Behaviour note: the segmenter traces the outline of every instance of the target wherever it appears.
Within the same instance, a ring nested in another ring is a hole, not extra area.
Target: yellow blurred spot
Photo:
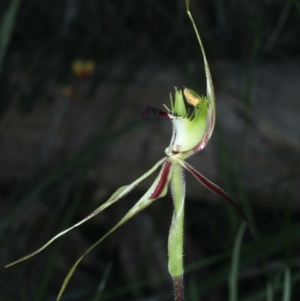
[[[70,94],[73,93],[73,88],[72,90],[71,86],[66,86],[62,88],[62,93],[65,97],[69,97]]]
[[[200,99],[198,95],[194,93],[190,90],[186,88],[185,87],[184,91],[183,91],[187,101],[190,105],[197,106],[199,103]]]
[[[86,60],[86,61],[77,59],[79,60],[72,61],[72,70],[74,74],[78,77],[82,79],[85,79],[89,77],[93,72],[95,68],[95,62],[92,60]]]
[[[77,98],[75,93],[72,87],[70,86],[66,86],[62,88],[62,92],[63,96],[67,98],[70,102],[72,102],[76,101]]]

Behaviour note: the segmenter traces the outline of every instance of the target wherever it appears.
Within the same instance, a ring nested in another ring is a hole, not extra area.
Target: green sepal
[[[97,241],[86,251],[84,253],[74,264],[65,278],[61,288],[58,295],[57,300],[60,299],[69,281],[78,265],[84,257],[106,238],[123,224],[141,211],[147,207],[154,201],[166,195],[168,189],[168,185],[172,175],[173,164],[167,161],[166,161],[163,166],[159,174],[152,185],[148,190],[140,199],[127,213],[119,222],[104,235]],[[161,187],[159,195],[156,195],[155,192],[160,184],[165,172],[164,168],[168,163],[170,167],[168,173],[166,181],[163,182],[163,187]],[[151,196],[155,195],[155,197]]]
[[[132,183],[128,185],[121,187],[115,191],[109,199],[103,204],[86,217],[66,230],[62,231],[52,238],[45,244],[41,247],[35,251],[15,261],[10,263],[5,266],[6,268],[28,259],[32,257],[43,250],[53,242],[60,237],[68,232],[74,228],[79,226],[96,215],[103,211],[110,206],[125,196],[135,188],[155,171],[160,166],[166,161],[166,158],[163,158],[156,163],[153,167]]]

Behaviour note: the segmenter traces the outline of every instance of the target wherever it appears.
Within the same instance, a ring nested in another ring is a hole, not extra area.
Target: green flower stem
[[[180,301],[184,300],[183,279],[183,275],[184,271],[183,266],[183,236],[184,214],[185,188],[185,183],[183,175],[183,168],[179,164],[175,163],[173,167],[173,171],[172,175],[171,180],[172,195],[174,204],[174,209],[170,231],[169,235],[168,246],[168,263],[169,271],[173,279],[174,287],[175,301]]]

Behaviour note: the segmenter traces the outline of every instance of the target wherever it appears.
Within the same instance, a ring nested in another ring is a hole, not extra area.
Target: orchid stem
[[[174,301],[184,301],[184,291],[183,278],[183,274],[182,276],[176,277],[173,278],[174,294]]]
[[[184,301],[184,295],[183,276],[184,272],[183,265],[183,236],[184,214],[185,188],[185,183],[183,175],[183,168],[178,164],[174,164],[172,176],[171,180],[172,196],[173,197],[174,209],[171,226],[169,235],[168,248],[169,253],[168,260],[169,271],[173,279],[175,301]]]

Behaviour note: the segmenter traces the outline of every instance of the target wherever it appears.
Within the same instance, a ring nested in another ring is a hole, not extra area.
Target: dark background
[[[187,86],[205,95],[205,80],[201,53],[182,0],[165,1],[153,0],[84,1],[74,0],[9,0],[0,2],[1,27],[0,32],[0,196],[0,246],[2,266],[35,250],[57,233],[83,218],[100,205],[119,187],[130,183],[145,172],[162,156],[169,142],[171,125],[152,116],[150,122],[142,121],[140,109],[147,104],[160,107],[169,103],[168,97],[174,86]],[[275,300],[281,300],[285,269],[291,273],[291,280],[286,279],[286,287],[292,286],[293,300],[299,300],[299,189],[300,111],[299,107],[300,0],[257,0],[253,1],[191,0],[191,9],[199,30],[211,68],[217,96],[218,116],[216,132],[206,150],[196,155],[193,162],[198,169],[228,192],[244,210],[254,229],[255,235],[246,230],[239,259],[240,265],[238,287],[240,300],[266,300],[266,286],[274,290]],[[172,284],[167,272],[167,236],[172,214],[172,201],[169,195],[154,204],[115,232],[84,259],[75,272],[64,294],[64,300],[172,300]],[[229,300],[228,280],[232,258],[233,245],[241,220],[237,213],[188,176],[185,238],[186,300]],[[151,184],[151,180],[144,183],[125,199],[60,239],[37,256],[10,268],[0,270],[0,300],[54,300],[67,272],[79,256],[118,221]],[[72,68],[77,59],[84,61],[91,60],[95,67],[93,72],[76,74]]]

